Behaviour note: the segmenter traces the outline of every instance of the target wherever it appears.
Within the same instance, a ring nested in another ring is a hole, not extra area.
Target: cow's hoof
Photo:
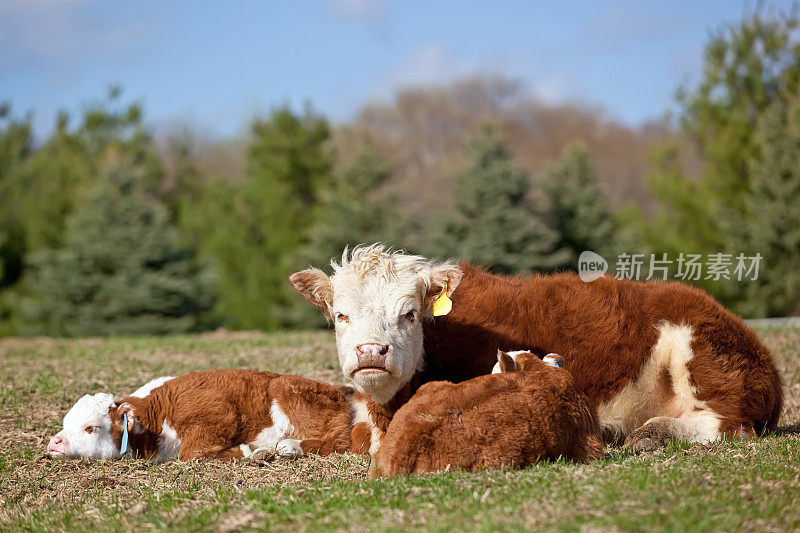
[[[601,431],[602,431],[602,438],[604,443],[608,445],[617,446],[621,446],[624,441],[624,436],[610,428],[604,426]]]
[[[631,433],[625,440],[624,449],[633,452],[647,452],[656,450],[666,445],[672,437],[670,430],[659,423],[649,423],[640,427]]]
[[[286,439],[279,441],[276,447],[276,454],[278,458],[285,459],[295,459],[303,455],[303,452],[299,441],[294,439]]]
[[[634,440],[626,440],[625,449],[631,452],[648,452],[653,451],[662,447],[662,444],[651,438],[645,437]]]
[[[265,462],[271,460],[275,455],[275,451],[268,448],[261,447],[254,450],[252,452],[246,459],[250,461],[259,462]]]

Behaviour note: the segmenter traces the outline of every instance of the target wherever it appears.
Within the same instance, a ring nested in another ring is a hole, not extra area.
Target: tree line
[[[402,92],[393,106],[369,105],[351,124],[335,126],[309,106],[298,112],[284,105],[252,122],[238,170],[210,172],[189,132],[159,141],[145,125],[143,106],[126,102],[117,88],[76,119],[61,113],[49,138],[36,141],[30,116],[16,116],[9,104],[0,107],[0,334],[96,335],[184,332],[218,327],[270,329],[319,326],[319,319],[288,286],[286,275],[309,264],[324,266],[348,245],[381,241],[430,256],[467,259],[502,273],[575,271],[581,251],[592,250],[613,263],[619,254],[759,255],[762,261],[758,278],[744,281],[726,277],[690,279],[745,316],[775,316],[800,313],[800,152],[800,46],[795,13],[756,13],[713,34],[706,47],[701,83],[678,93],[679,114],[670,124],[644,128],[628,146],[651,159],[636,184],[610,160],[601,135],[564,134],[548,112],[513,99],[514,85],[499,79],[463,81],[454,87]],[[549,132],[562,137],[548,162],[532,158]],[[543,135],[523,134],[544,128]]]

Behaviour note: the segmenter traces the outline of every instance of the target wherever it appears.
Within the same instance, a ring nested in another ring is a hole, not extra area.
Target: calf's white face
[[[114,443],[111,434],[112,421],[108,411],[114,404],[113,395],[105,393],[98,393],[93,395],[85,395],[76,403],[64,417],[63,429],[49,440],[48,451],[50,456],[56,458],[114,458],[120,456],[118,445]]]
[[[322,271],[314,268],[295,273],[290,278],[293,285],[303,296],[322,310],[335,326],[338,356],[343,374],[352,381],[359,391],[372,397],[379,403],[387,403],[423,366],[423,335],[422,320],[430,317],[430,306],[445,290],[450,296],[460,281],[462,274],[456,265],[450,262],[436,263],[421,257],[386,250],[380,245],[355,247],[350,254],[346,248],[340,265],[332,262],[334,273],[330,278]]]

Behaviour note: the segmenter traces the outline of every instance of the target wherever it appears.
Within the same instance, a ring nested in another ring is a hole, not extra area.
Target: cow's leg
[[[725,371],[725,361],[736,357],[719,355],[719,350],[703,336],[698,336],[690,326],[664,323],[658,327],[660,334],[650,356],[639,371],[639,375],[612,398],[597,407],[605,442],[625,442],[626,449],[647,450],[659,447],[674,439],[695,443],[709,442],[723,435],[731,438],[753,435],[753,416],[747,409],[749,397],[743,383],[759,383],[756,367],[746,361],[737,368]],[[756,378],[748,377],[755,372]]]
[[[232,461],[241,459],[244,457],[244,453],[240,446],[236,446],[217,452],[212,452],[204,457],[213,458],[225,461]]]
[[[186,430],[182,436],[178,458],[183,461],[189,461],[195,459],[210,459],[233,460],[244,458],[246,450],[239,446],[231,446],[231,440],[227,437],[223,427],[217,427],[215,431],[202,427],[193,427]]]
[[[309,448],[313,448],[315,442],[321,442],[323,441],[287,439],[282,439],[273,446],[262,446],[253,448],[250,454],[246,455],[248,459],[256,461],[263,461],[275,457],[281,459],[295,459],[304,455],[308,443]]]
[[[629,435],[625,441],[625,448],[634,451],[648,451],[663,446],[671,440],[680,440],[692,443],[707,443],[715,440],[722,436],[736,438],[754,435],[752,424],[733,421],[729,419],[722,418],[710,409],[706,409],[684,414],[677,418],[663,416],[653,417]]]
[[[292,439],[283,439],[277,443],[275,452],[279,458],[288,459],[294,459],[303,455],[303,448],[300,440]]]
[[[303,455],[313,454],[322,455],[329,455],[335,451],[335,444],[326,439],[304,439],[299,442]]]
[[[244,450],[239,446],[231,447],[227,448],[223,447],[208,447],[202,448],[194,447],[190,445],[188,446],[184,443],[181,447],[179,458],[183,461],[187,461],[195,459],[218,459],[226,461],[231,461],[241,459],[245,457]]]

